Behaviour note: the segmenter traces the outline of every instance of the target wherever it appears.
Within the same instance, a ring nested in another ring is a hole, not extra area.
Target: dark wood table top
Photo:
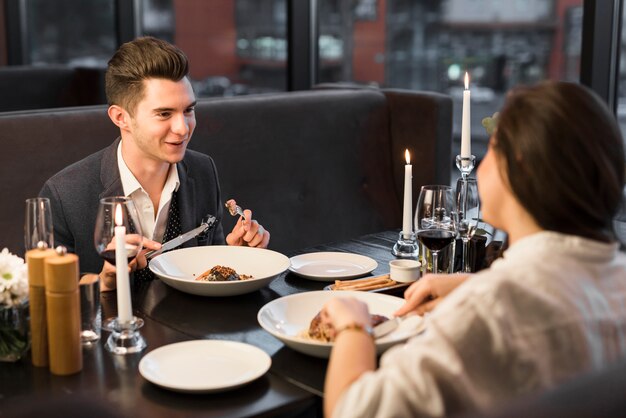
[[[84,364],[83,370],[75,375],[63,377],[51,375],[46,368],[33,368],[28,357],[16,363],[0,363],[0,397],[4,410],[24,410],[33,405],[33,399],[65,399],[69,402],[85,398],[93,407],[91,417],[97,416],[97,405],[107,406],[123,416],[154,417],[211,416],[320,416],[326,360],[303,355],[287,347],[259,326],[256,316],[260,308],[274,299],[294,293],[322,289],[327,283],[308,280],[287,272],[279,276],[267,287],[247,295],[216,298],[191,295],[178,291],[158,280],[133,287],[133,305],[136,315],[144,319],[145,324],[141,331],[149,347],[141,353],[125,356],[112,355],[103,348],[108,334],[104,331],[102,340],[92,348],[83,350]],[[164,390],[146,381],[138,372],[138,364],[143,355],[163,345],[194,339],[210,339],[238,341],[258,346],[272,357],[272,366],[265,376],[241,388],[217,394],[183,394]],[[388,273],[388,261],[393,258],[390,251],[397,238],[397,230],[364,236],[357,239],[309,248],[290,255],[319,251],[343,251],[365,255],[377,260],[378,266],[371,274]],[[115,293],[102,294],[103,318],[115,315]]]

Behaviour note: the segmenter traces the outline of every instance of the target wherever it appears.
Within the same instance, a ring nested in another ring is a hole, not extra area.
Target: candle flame
[[[409,149],[405,149],[405,156],[406,164],[410,164],[410,154],[408,150]]]
[[[122,226],[123,222],[122,212],[122,208],[120,204],[118,204],[116,205],[115,216],[115,222],[117,226]]]
[[[465,85],[465,89],[468,90],[469,88],[469,76],[467,71],[465,74],[464,81]]]

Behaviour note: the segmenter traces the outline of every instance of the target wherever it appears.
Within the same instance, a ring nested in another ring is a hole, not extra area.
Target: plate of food
[[[237,388],[255,380],[265,374],[271,366],[271,357],[262,350],[252,345],[233,341],[215,340],[194,340],[166,345],[151,351],[142,358],[139,364],[139,372],[147,380],[157,385],[170,390],[186,393],[215,393]]]
[[[266,286],[277,276],[287,270],[290,264],[289,259],[284,255],[271,250],[250,247],[234,246],[203,246],[174,250],[157,256],[150,261],[149,266],[150,270],[168,285],[186,293],[205,296],[233,296],[252,292]]]
[[[325,303],[332,297],[353,297],[359,299],[367,304],[371,315],[376,315],[379,322],[392,318],[395,311],[403,305],[403,299],[393,296],[382,294],[357,291],[347,291],[339,293],[321,290],[301,293],[285,296],[267,303],[258,312],[257,319],[262,328],[280,340],[289,347],[304,354],[322,358],[329,358],[333,343],[317,316]],[[413,316],[403,320],[394,331],[376,340],[377,353],[380,354],[393,345],[403,342],[422,331],[424,327],[423,317]]]
[[[378,264],[375,260],[369,257],[357,254],[341,252],[314,252],[291,257],[291,265],[289,270],[299,276],[309,279],[319,281],[333,281],[339,278],[353,278],[363,276],[377,268]]]

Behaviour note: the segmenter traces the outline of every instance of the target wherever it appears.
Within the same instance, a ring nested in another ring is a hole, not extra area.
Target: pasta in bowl
[[[179,249],[164,253],[152,259],[149,265],[150,270],[168,285],[181,291],[192,294],[206,296],[233,296],[253,292],[266,286],[276,277],[287,270],[290,264],[288,257],[271,250],[251,247],[231,246],[205,246]]]
[[[403,303],[403,299],[393,296],[382,294],[353,291],[344,291],[340,293],[324,291],[312,291],[282,297],[274,300],[263,306],[258,312],[257,319],[262,328],[280,340],[289,347],[301,353],[321,358],[328,358],[334,343],[319,340],[311,337],[308,332],[311,322],[329,299],[335,297],[354,297],[366,303],[371,315],[380,315],[391,319],[394,313]],[[377,353],[381,354],[391,346],[403,342],[422,331],[425,323],[421,317],[415,316],[403,321],[396,330],[387,335],[376,340]]]

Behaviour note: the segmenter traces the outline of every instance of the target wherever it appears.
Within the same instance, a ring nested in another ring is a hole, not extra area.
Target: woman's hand
[[[404,295],[405,299],[405,304],[393,315],[400,316],[413,311],[420,315],[430,311],[447,295],[459,285],[472,275],[466,274],[427,274],[408,288]]]
[[[364,327],[371,326],[371,317],[368,310],[368,306],[364,303],[354,298],[335,297],[328,301],[321,310],[321,318],[323,323],[331,326],[333,330],[339,330],[347,326],[355,324]]]
[[[226,241],[228,245],[239,246],[247,246],[252,247],[267,248],[270,238],[270,233],[266,230],[257,221],[252,219],[252,212],[247,208],[244,212],[244,217],[239,218],[231,233],[227,234]]]
[[[367,372],[376,369],[376,351],[374,341],[370,336],[360,332],[346,332],[335,340],[329,361],[325,382],[324,399],[324,410],[326,416],[331,417],[338,400],[346,389],[362,375]],[[322,321],[336,329],[341,329],[354,324],[362,326],[371,326],[371,317],[366,304],[354,298],[335,297],[328,301],[324,306],[321,312]]]

